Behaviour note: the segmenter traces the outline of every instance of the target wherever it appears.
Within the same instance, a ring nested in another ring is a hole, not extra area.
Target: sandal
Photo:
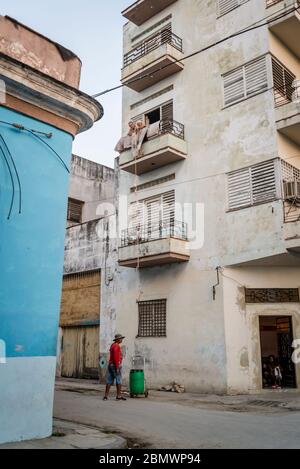
[[[116,397],[116,400],[122,400],[126,401],[127,399],[125,397],[121,396],[122,397]]]
[[[104,401],[107,401],[108,399],[105,395],[103,398]]]

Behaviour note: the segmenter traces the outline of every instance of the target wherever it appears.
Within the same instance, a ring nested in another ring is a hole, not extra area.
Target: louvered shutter
[[[267,90],[268,86],[268,80],[266,56],[264,56],[256,60],[248,63],[241,67],[223,75],[224,99],[224,106],[229,105],[237,102],[245,98],[250,97],[262,91]]]
[[[292,97],[294,89],[293,88],[293,82],[296,77],[286,68],[274,58],[272,58],[272,64],[273,80],[275,101],[276,105],[280,105],[285,104],[292,101]]]
[[[161,106],[161,131],[164,132],[169,132],[173,130],[173,101],[169,101],[171,102],[166,103]]]
[[[239,170],[228,174],[227,182],[228,200],[228,208],[231,210],[251,205],[251,186],[250,171],[248,167],[243,169]]]
[[[249,206],[254,204],[263,203],[273,200],[280,196],[280,189],[277,180],[278,173],[277,168],[277,160],[274,159],[232,172],[228,174],[227,179],[228,205],[229,210],[232,210]]]
[[[241,67],[231,72],[230,72],[223,76],[224,96],[224,102],[225,106],[239,101],[245,97],[245,91],[244,78],[243,67]]]
[[[252,62],[247,64],[244,66],[245,70],[245,82],[246,96],[249,97],[255,94],[268,88],[268,81],[267,68],[266,57],[264,56]]]
[[[169,226],[173,226],[174,225],[175,213],[175,192],[174,190],[163,194],[162,197],[162,220],[164,224],[165,225]]]
[[[226,14],[235,8],[239,5],[239,0],[218,0],[218,15],[221,16]]]
[[[253,204],[266,202],[272,200],[274,200],[277,196],[276,169],[275,160],[270,160],[251,167],[251,176],[252,196],[252,200]]]
[[[82,219],[82,212],[83,202],[75,199],[69,198],[68,201],[68,206],[67,217],[68,221],[70,221],[76,223],[81,223]]]
[[[247,2],[249,0],[218,0],[218,16],[220,16],[224,15],[228,13],[234,9],[242,4]]]

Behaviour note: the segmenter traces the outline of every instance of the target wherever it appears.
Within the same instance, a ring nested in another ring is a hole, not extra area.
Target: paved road
[[[118,402],[113,399],[105,402],[96,392],[85,393],[56,390],[54,414],[57,418],[75,421],[109,430],[113,430],[126,437],[132,437],[144,442],[146,447],[163,448],[300,448],[300,412],[283,411],[279,412],[228,412],[196,407],[150,397],[146,399],[142,398]]]

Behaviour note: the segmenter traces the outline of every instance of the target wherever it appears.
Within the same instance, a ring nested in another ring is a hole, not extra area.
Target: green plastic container
[[[145,394],[145,383],[144,370],[131,370],[130,373],[130,393],[132,396],[136,395]]]

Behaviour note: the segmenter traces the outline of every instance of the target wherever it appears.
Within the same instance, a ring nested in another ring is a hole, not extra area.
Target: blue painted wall
[[[60,305],[67,203],[69,179],[69,174],[55,155],[42,143],[28,132],[15,129],[0,122],[0,131],[13,155],[20,179],[22,191],[22,211],[19,215],[19,192],[16,177],[15,181],[15,199],[11,217],[7,220],[12,192],[11,181],[2,153],[0,151],[0,339],[5,340],[7,357],[32,357],[55,356]],[[53,134],[52,138],[42,137],[63,159],[69,169],[70,165],[72,144],[72,135],[30,118],[0,107],[0,120],[19,123],[29,128]]]

